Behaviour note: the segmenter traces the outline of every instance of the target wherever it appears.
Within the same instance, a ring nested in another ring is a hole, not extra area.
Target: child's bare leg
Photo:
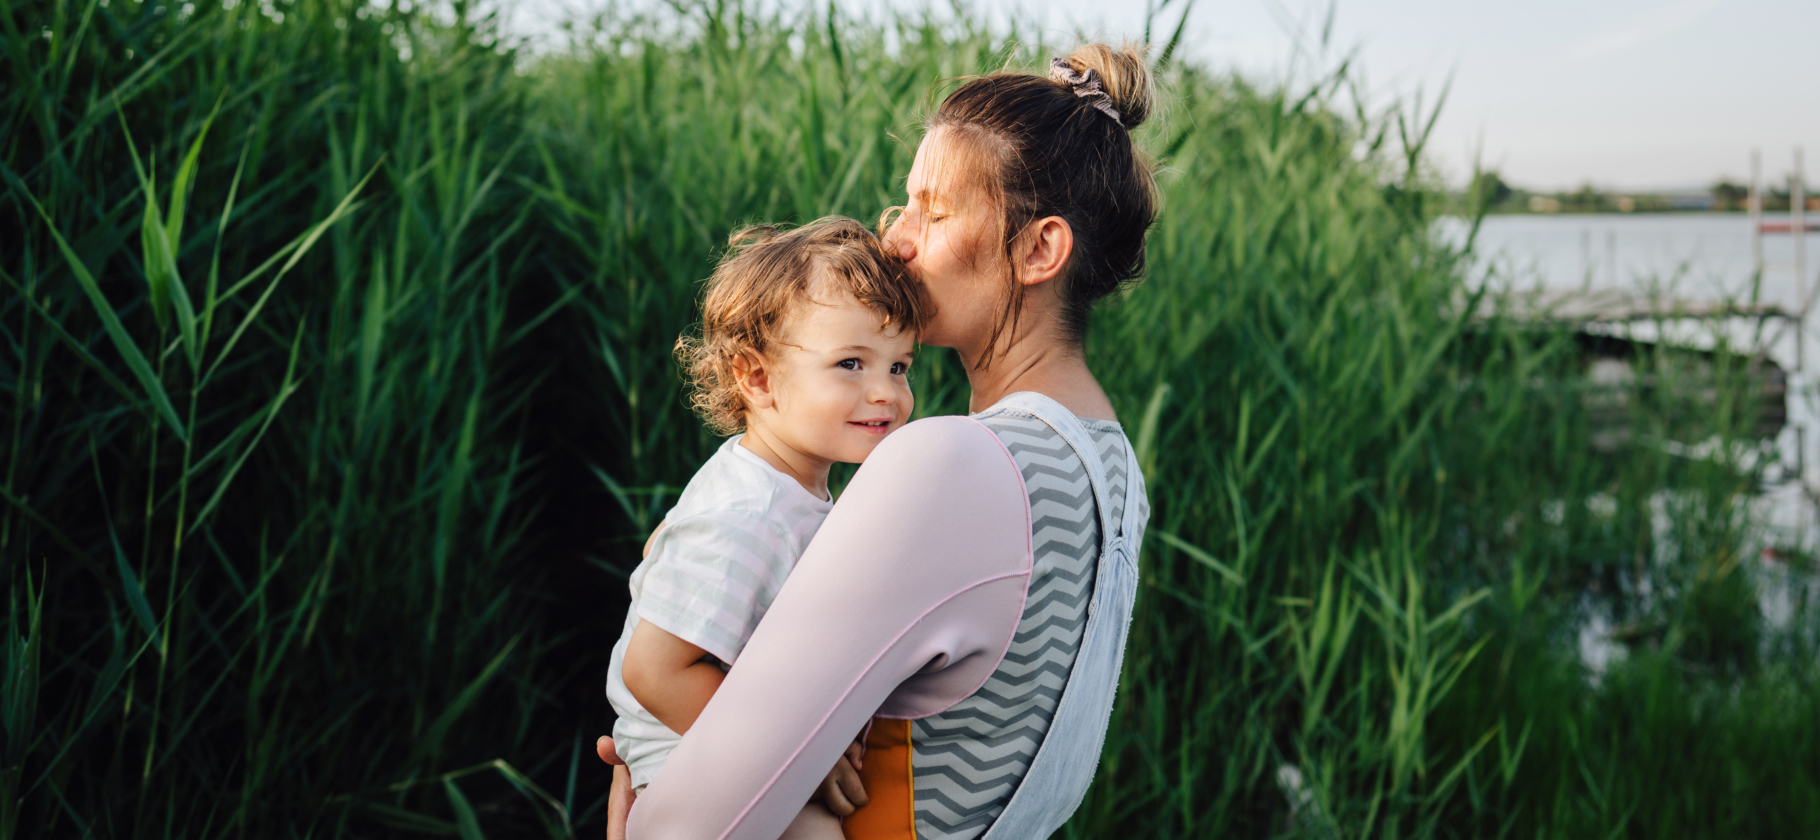
[[[800,812],[778,840],[844,840],[840,820],[819,802],[810,802]]]

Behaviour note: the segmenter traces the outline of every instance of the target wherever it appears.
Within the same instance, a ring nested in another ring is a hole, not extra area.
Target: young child
[[[715,432],[734,435],[694,475],[648,545],[645,559],[629,577],[632,605],[612,656],[606,693],[619,717],[612,733],[618,754],[628,765],[635,794],[654,779],[666,757],[705,707],[832,506],[826,480],[833,462],[858,463],[910,417],[913,400],[906,378],[920,321],[917,290],[897,260],[886,255],[874,235],[855,220],[829,217],[793,230],[755,227],[733,235],[730,252],[707,282],[700,337],[679,340],[678,353],[694,385],[693,405]],[[865,801],[848,752],[784,837],[841,838],[840,825],[831,809],[845,813]]]

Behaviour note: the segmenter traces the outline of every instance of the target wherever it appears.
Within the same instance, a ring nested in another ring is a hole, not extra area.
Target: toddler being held
[[[634,793],[654,779],[667,756],[704,708],[832,506],[826,480],[833,462],[861,463],[886,435],[908,421],[914,402],[906,379],[921,319],[915,283],[862,224],[832,216],[792,230],[756,226],[733,235],[729,252],[706,283],[700,336],[679,340],[678,353],[694,386],[693,405],[715,432],[732,435],[695,474],[647,546],[646,557],[630,576],[631,607],[611,660],[606,693],[618,716],[612,741],[628,768]],[[840,838],[838,818],[865,803],[850,748],[784,837]]]

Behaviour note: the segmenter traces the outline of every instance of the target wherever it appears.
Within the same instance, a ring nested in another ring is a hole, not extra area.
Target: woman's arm
[[[854,478],[707,707],[633,810],[629,835],[634,840],[776,838],[872,714],[913,718],[935,714],[974,692],[995,670],[1017,628],[1031,567],[1029,503],[1018,467],[992,432],[968,418],[946,417],[913,422],[882,443]]]

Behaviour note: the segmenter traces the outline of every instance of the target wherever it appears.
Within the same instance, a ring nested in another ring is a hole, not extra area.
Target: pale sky
[[[1375,106],[1422,92],[1428,102],[1453,80],[1431,148],[1434,160],[1453,181],[1464,181],[1475,155],[1516,186],[1564,190],[1588,181],[1610,189],[1703,187],[1724,176],[1742,181],[1748,174],[1750,149],[1762,149],[1766,180],[1790,172],[1793,146],[1807,147],[1810,185],[1820,169],[1820,0],[1549,0],[1491,3],[1474,0],[1336,0],[1329,51],[1319,54],[1318,34],[1329,4],[1323,0],[1196,0],[1184,40],[1188,57],[1217,69],[1236,69],[1256,79],[1306,78],[1356,49]],[[1051,42],[1069,42],[1077,30],[1112,39],[1141,37],[1147,8],[1145,0],[998,0],[971,4],[1000,22],[1014,14],[1037,19]],[[1185,0],[1172,0],[1159,16],[1160,41],[1179,19]],[[521,22],[543,3],[584,6],[597,0],[533,0],[518,7]],[[883,7],[885,0],[838,0],[842,7],[861,14]],[[1297,60],[1296,30],[1305,30],[1306,52]]]

